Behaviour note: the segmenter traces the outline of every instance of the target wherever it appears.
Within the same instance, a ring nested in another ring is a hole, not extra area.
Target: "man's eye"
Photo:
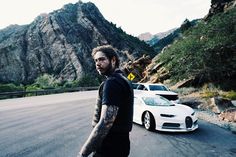
[[[96,61],[94,62],[104,61],[106,59],[104,58],[99,58],[93,61]]]

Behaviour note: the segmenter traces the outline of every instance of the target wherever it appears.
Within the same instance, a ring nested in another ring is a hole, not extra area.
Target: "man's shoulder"
[[[107,82],[112,81],[123,79],[123,74],[120,72],[115,72],[109,76],[106,81],[109,81]]]
[[[121,88],[125,87],[125,86],[129,85],[129,81],[123,74],[119,69],[118,71],[116,71],[106,79],[105,84],[108,85],[115,85],[120,87]]]
[[[110,84],[109,85],[117,84],[121,81],[120,78],[114,77],[111,77],[107,78],[107,80],[103,83],[106,85]]]

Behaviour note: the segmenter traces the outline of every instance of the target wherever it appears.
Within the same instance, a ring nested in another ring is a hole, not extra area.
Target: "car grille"
[[[179,129],[180,125],[179,123],[164,123],[162,127],[164,129]]]
[[[187,117],[185,118],[186,128],[191,128],[193,124],[192,118],[191,117]]]
[[[178,95],[166,95],[158,94],[161,96],[169,100],[177,100],[178,99]]]

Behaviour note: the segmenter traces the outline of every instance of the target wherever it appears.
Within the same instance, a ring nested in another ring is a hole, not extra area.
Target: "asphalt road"
[[[87,92],[80,92],[33,97],[16,99],[0,100],[0,157],[75,157],[81,146],[88,136],[91,130],[91,121],[93,112],[94,104],[96,100],[97,91],[89,91]],[[231,157],[236,156],[236,135],[215,125],[203,121],[199,121],[199,129],[193,132],[187,133],[175,133],[153,132],[146,131],[142,126],[135,124],[133,126],[133,130],[131,133],[131,152],[130,157]]]

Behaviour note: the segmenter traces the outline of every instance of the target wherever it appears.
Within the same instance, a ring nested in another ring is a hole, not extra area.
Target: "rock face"
[[[152,46],[156,45],[159,41],[166,38],[171,38],[167,36],[173,36],[175,33],[176,28],[173,28],[173,29],[163,32],[158,33],[153,35],[152,34],[148,32],[140,34],[140,35],[137,37],[141,40],[145,41],[148,45]]]
[[[147,41],[153,38],[153,35],[151,33],[147,32],[145,33],[141,33],[143,34],[138,35],[138,37],[140,40]]]
[[[219,114],[223,112],[224,111],[229,108],[233,108],[234,107],[230,100],[225,99],[216,97],[212,98],[211,98],[209,102],[207,107],[209,107],[206,109],[209,109],[213,111],[214,113]]]
[[[152,56],[153,49],[143,42],[140,41],[136,38],[126,34],[122,29],[118,28],[113,24],[107,21],[102,15],[93,3],[83,3],[79,1],[78,3],[65,5],[62,9],[53,12],[49,14],[42,14],[35,19],[31,24],[22,26],[14,25],[8,27],[4,29],[0,30],[0,83],[9,83],[9,82],[26,84],[31,83],[39,76],[45,73],[51,74],[56,78],[63,80],[73,80],[78,79],[85,73],[94,73],[95,71],[93,61],[91,57],[91,50],[98,45],[110,44],[119,50],[119,54],[122,62],[127,62],[130,56],[137,58],[143,55],[144,53]]]
[[[236,0],[211,0],[211,7],[209,11],[209,12],[205,18],[206,19],[207,19],[212,16],[218,13],[223,12],[228,9],[232,7],[235,7],[236,3]]]
[[[212,83],[226,90],[236,89],[235,79],[236,81],[235,60],[236,56],[235,31],[234,27],[236,22],[235,19],[235,8],[236,0],[225,0],[217,1],[212,0],[212,6],[223,4],[223,13],[213,16],[207,21],[199,20],[192,22],[197,24],[193,27],[191,27],[191,21],[186,21],[181,25],[180,30],[185,33],[181,33],[177,40],[169,42],[170,44],[164,47],[160,46],[156,47],[153,46],[155,51],[160,48],[161,52],[156,55],[152,60],[151,64],[146,67],[143,72],[144,76],[143,82],[162,83],[177,83],[175,88],[182,87],[200,87],[207,83]],[[165,39],[164,38],[158,42],[160,43]],[[217,14],[217,10],[213,13]]]
[[[229,109],[228,109],[220,114],[219,116],[222,120],[230,122],[234,122],[236,125],[236,108],[231,108]]]
[[[135,77],[134,82],[138,82],[143,79],[145,79],[146,74],[144,72],[146,71],[144,71],[147,66],[151,63],[151,59],[150,56],[143,55],[143,56],[135,60],[132,59],[122,67],[125,69],[123,70],[128,76],[131,72]]]

